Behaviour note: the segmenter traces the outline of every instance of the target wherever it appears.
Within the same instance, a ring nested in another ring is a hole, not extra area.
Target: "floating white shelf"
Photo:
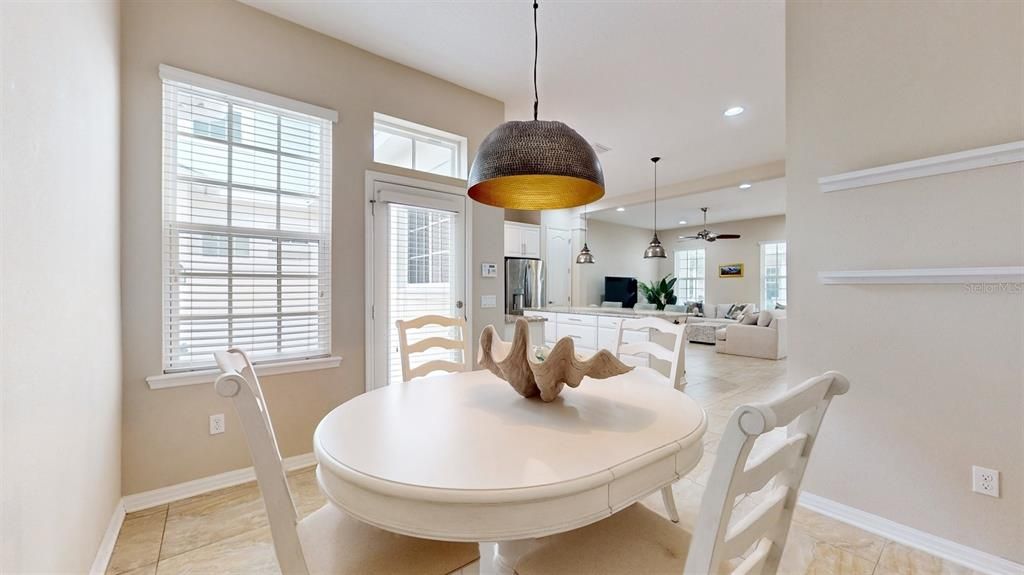
[[[983,284],[1024,282],[1024,266],[1005,266],[999,267],[952,268],[925,268],[878,270],[832,271],[818,272],[819,283],[830,285],[837,284]]]
[[[829,176],[818,178],[819,186],[822,192],[832,192],[936,175],[1019,162],[1024,162],[1024,140],[1003,144],[953,153]]]

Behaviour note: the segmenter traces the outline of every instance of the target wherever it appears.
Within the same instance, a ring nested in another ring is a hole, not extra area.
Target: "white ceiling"
[[[677,182],[784,159],[784,1],[736,2],[677,2],[653,1],[591,2],[542,0],[539,14],[540,42],[540,118],[563,120],[589,140],[611,147],[611,151],[601,155],[609,197],[652,188],[649,156],[660,155],[659,183]],[[302,2],[275,0],[242,0],[247,4],[505,102],[507,119],[528,119],[532,114],[531,70],[533,55],[531,2],[443,1],[366,2]],[[724,118],[721,111],[733,105],[743,105],[748,112],[733,118]]]
[[[703,218],[700,207],[709,207],[708,218],[709,228],[722,233],[728,233],[723,227],[716,228],[715,224],[732,221],[784,214],[786,207],[786,183],[784,177],[755,183],[750,189],[742,190],[735,187],[674,197],[666,200],[658,199],[658,228],[662,230],[682,227],[680,220],[688,221],[685,226],[702,226]],[[653,218],[653,201],[644,204],[627,207],[625,211],[619,212],[612,208],[590,213],[588,217],[598,220],[650,229]]]

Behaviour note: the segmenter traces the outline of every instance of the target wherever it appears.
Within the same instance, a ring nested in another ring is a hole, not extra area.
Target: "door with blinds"
[[[466,233],[466,196],[375,181],[371,205],[373,240],[371,248],[372,278],[370,369],[369,387],[374,388],[403,381],[395,322],[432,314],[453,317],[466,317],[465,295],[467,291],[465,267]],[[411,356],[411,367],[436,359],[461,362],[460,351],[433,349]],[[444,328],[434,326],[409,332],[409,344],[428,337],[458,337]]]

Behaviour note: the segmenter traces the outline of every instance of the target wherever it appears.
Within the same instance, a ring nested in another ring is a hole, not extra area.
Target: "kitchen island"
[[[543,308],[525,309],[523,315],[547,319],[543,324],[544,344],[550,347],[561,338],[568,337],[573,339],[577,353],[584,356],[593,355],[597,350],[604,349],[615,353],[617,348],[619,327],[623,320],[641,317],[657,317],[676,323],[684,323],[690,314],[652,310],[637,310],[628,308],[580,307],[552,306]],[[659,360],[650,360],[633,357],[623,357],[623,362],[632,365],[649,366],[667,372],[667,364]],[[623,332],[624,343],[651,340],[648,330]],[[671,340],[672,335],[656,334],[655,341],[660,344],[666,344],[661,340],[664,336]]]

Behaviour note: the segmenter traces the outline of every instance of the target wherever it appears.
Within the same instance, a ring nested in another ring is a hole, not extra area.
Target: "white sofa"
[[[734,319],[729,319],[725,317],[731,306],[736,304],[727,303],[725,304],[706,304],[704,307],[704,316],[691,316],[687,318],[686,324],[711,324],[724,327],[730,325],[739,323]],[[688,330],[688,340],[711,344],[715,342],[710,336],[711,332],[706,330]],[[752,311],[757,309],[755,304],[751,303],[745,303],[747,310]],[[707,338],[703,337],[705,333],[709,334]]]
[[[786,311],[782,310],[770,310],[760,312],[758,325],[744,325],[737,323],[730,324],[716,331],[716,352],[751,357],[778,360],[786,357],[788,353],[787,344]]]

